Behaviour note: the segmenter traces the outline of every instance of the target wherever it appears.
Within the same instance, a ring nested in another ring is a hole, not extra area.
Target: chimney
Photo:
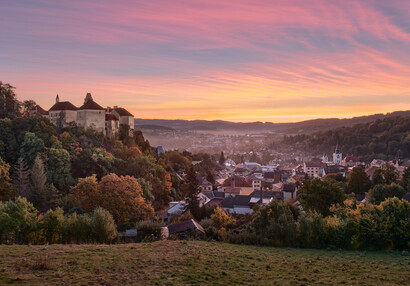
[[[59,103],[59,95],[57,93],[56,99],[56,103]]]

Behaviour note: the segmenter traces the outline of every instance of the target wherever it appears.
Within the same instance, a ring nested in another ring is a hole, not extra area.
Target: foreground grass
[[[153,243],[114,245],[61,245],[39,246],[8,246],[0,245],[0,285],[14,284],[21,285],[170,285],[201,285],[205,284],[220,285],[333,285],[347,284],[354,285],[410,285],[410,258],[399,253],[334,251],[295,249],[249,246],[197,241],[162,241]]]

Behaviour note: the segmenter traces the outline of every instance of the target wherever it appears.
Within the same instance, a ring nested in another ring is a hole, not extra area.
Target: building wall
[[[77,113],[77,124],[85,128],[92,127],[96,129],[97,131],[101,132],[105,132],[105,117],[106,111],[104,110],[79,110]]]
[[[68,125],[69,123],[78,121],[77,120],[77,111],[69,110],[65,110],[61,111],[50,111],[48,117],[53,124],[57,126],[58,120],[62,119],[62,126],[64,127]]]
[[[105,123],[106,131],[106,135],[110,137],[114,136],[114,134],[118,133],[119,129],[119,121],[115,121],[114,120],[110,121],[106,121]]]

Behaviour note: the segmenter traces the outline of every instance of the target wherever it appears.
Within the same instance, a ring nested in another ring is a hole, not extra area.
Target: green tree
[[[311,181],[305,180],[301,186],[298,190],[299,197],[304,209],[318,212],[325,216],[329,214],[330,212],[329,208],[334,204],[340,204],[345,200],[345,195],[343,189],[335,182],[325,180],[324,182],[319,179],[312,179]]]
[[[360,167],[354,167],[350,173],[348,177],[348,183],[347,185],[349,192],[358,193],[363,193],[368,191],[369,190],[371,186],[371,182],[365,171]]]
[[[13,119],[19,116],[20,116],[20,110],[21,104],[17,99],[14,90],[15,88],[9,84],[3,84],[0,80],[0,119],[4,118],[8,118]]]
[[[403,188],[408,192],[410,192],[410,166],[408,167],[407,167],[403,174],[402,178],[401,183],[400,183]]]
[[[55,209],[57,210],[48,210],[44,216],[41,221],[42,229],[42,230],[47,242],[51,244],[53,243],[57,243],[61,242],[62,232],[62,228],[64,221],[64,214],[62,209],[60,208]]]
[[[383,173],[382,169],[376,169],[373,174],[372,181],[372,187],[377,186],[375,185],[383,184],[385,183],[383,175]]]
[[[91,218],[91,233],[94,240],[99,243],[107,243],[111,241],[118,236],[116,225],[112,215],[108,211],[100,207],[95,209],[92,213]]]
[[[74,182],[74,181],[71,175],[71,168],[70,155],[67,150],[62,149],[50,148],[48,152],[47,177],[49,183],[55,185],[59,191],[68,191],[69,186],[71,186]]]
[[[199,187],[196,173],[192,165],[191,167],[187,173],[187,181],[186,185],[187,191],[186,190],[187,195],[185,199],[186,207],[196,219],[199,219],[201,214],[199,198],[198,198],[200,191]]]
[[[397,197],[397,198],[401,199],[404,195],[406,192],[400,185],[393,183],[389,184],[391,185],[377,185],[370,190],[368,194],[368,199],[370,203],[377,204],[377,205],[384,201],[387,198]]]
[[[36,136],[36,134],[31,132],[27,132],[24,137],[24,141],[21,145],[20,151],[20,155],[28,165],[28,166],[32,166],[33,163],[38,153],[43,151],[44,149],[44,141]]]
[[[27,243],[29,234],[33,231],[37,229],[37,222],[36,218],[37,214],[35,207],[24,198],[19,197],[14,201],[0,202],[0,235],[2,242],[9,242]]]
[[[394,165],[390,163],[387,162],[382,166],[382,170],[385,184],[389,185],[392,183],[396,183],[398,182],[399,174]]]

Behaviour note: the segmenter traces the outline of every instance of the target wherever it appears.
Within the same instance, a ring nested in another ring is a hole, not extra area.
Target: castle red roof
[[[360,162],[360,159],[358,157],[352,156],[346,156],[344,160],[346,161],[344,162],[348,162],[352,161],[350,162],[356,162],[354,163],[359,162]]]
[[[105,119],[107,121],[118,121],[118,119],[112,114],[106,114]]]
[[[33,108],[34,113],[42,115],[48,115],[49,113],[48,111],[44,110],[41,106],[37,105]]]
[[[57,111],[70,110],[75,111],[79,108],[76,107],[71,103],[67,101],[63,102],[58,102],[51,107],[49,111]]]
[[[83,105],[78,109],[80,110],[104,110],[106,109],[102,107],[93,100],[90,100],[88,101]]]
[[[130,112],[123,108],[119,107],[113,109],[121,116],[128,116],[133,117],[133,113],[132,115]]]

